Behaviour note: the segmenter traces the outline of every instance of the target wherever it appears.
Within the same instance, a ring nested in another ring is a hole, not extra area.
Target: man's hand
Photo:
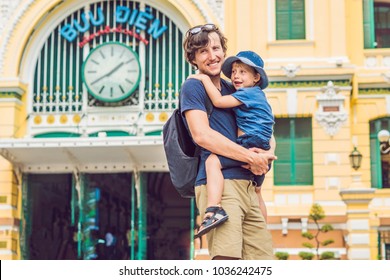
[[[263,150],[259,148],[250,148],[249,150],[253,151],[255,153],[254,157],[254,161],[252,164],[248,164],[241,166],[249,170],[254,174],[257,175],[261,175],[266,174],[269,170],[268,164],[269,165],[273,161],[277,159],[277,157],[271,152]]]

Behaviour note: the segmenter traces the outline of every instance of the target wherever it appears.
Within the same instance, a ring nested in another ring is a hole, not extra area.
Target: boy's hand
[[[262,148],[253,147],[248,149],[257,153],[266,153],[271,154],[275,156],[273,157],[275,158],[269,158],[268,161],[269,164],[273,162],[275,160],[277,160],[277,156],[274,155],[275,154],[270,151],[261,149]]]
[[[209,76],[208,76],[204,74],[191,74],[193,75],[189,75],[187,79],[193,78],[194,79],[200,80],[201,81],[205,81],[205,79],[209,79]]]

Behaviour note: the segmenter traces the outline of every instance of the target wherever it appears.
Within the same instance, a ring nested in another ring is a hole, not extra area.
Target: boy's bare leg
[[[206,212],[203,217],[203,220],[198,230],[198,232],[195,236],[195,238],[199,237],[225,222],[228,218],[228,216],[224,209],[222,208],[221,203],[222,195],[224,187],[224,180],[223,175],[221,169],[222,167],[218,157],[214,154],[211,154],[205,162],[206,166],[207,184],[206,186],[207,190],[207,203]]]
[[[214,206],[220,206],[222,197],[224,180],[223,175],[221,170],[222,168],[221,164],[217,155],[211,154],[207,159],[205,163],[206,165],[207,187],[208,200],[207,207]]]

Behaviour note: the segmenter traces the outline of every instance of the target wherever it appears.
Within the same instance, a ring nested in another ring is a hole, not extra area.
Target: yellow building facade
[[[325,222],[332,224],[335,230],[322,235],[335,241],[332,245],[321,247],[320,252],[331,251],[338,259],[390,259],[390,155],[381,152],[377,132],[390,129],[390,54],[389,29],[390,0],[241,0],[173,0],[108,1],[2,0],[0,29],[0,259],[85,259],[108,258],[99,242],[107,231],[114,230],[121,248],[115,257],[122,259],[207,259],[206,239],[191,241],[196,223],[196,208],[193,200],[180,198],[171,185],[162,145],[161,129],[177,104],[180,85],[193,70],[185,61],[181,50],[183,35],[192,26],[209,22],[219,25],[228,39],[228,56],[243,50],[254,50],[263,57],[270,84],[265,91],[276,118],[275,131],[278,159],[266,177],[263,192],[268,211],[268,227],[272,234],[275,252],[287,252],[291,259],[299,259],[299,252],[311,250],[304,248],[302,233],[315,230],[315,224],[307,218],[312,204],[319,203],[326,213]],[[88,63],[99,65],[96,71],[112,68],[115,62],[106,58],[124,46],[132,66],[125,76],[114,74],[105,85],[95,89],[95,69],[88,70]],[[352,169],[349,156],[355,147],[362,155],[361,165]]]

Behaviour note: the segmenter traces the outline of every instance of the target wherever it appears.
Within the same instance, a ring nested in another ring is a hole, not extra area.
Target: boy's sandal
[[[198,233],[193,237],[196,238],[200,237],[203,235],[207,233],[214,228],[215,228],[225,222],[228,218],[228,216],[224,209],[221,207],[215,206],[211,206],[213,207],[208,207],[205,212],[206,213],[213,213],[213,214],[204,218],[198,230]]]

